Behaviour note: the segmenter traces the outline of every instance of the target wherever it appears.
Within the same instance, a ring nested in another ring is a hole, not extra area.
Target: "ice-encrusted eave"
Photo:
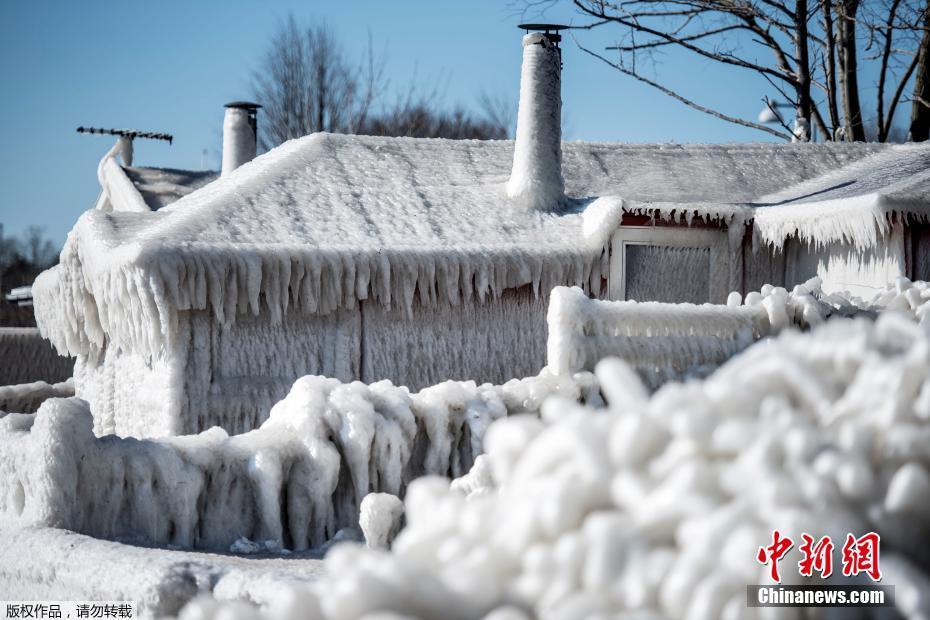
[[[752,208],[742,204],[707,203],[644,202],[626,199],[619,196],[604,196],[592,201],[583,214],[583,224],[585,237],[591,245],[606,244],[609,240],[611,233],[621,225],[623,215],[647,216],[656,224],[681,224],[690,225],[698,221],[706,224],[729,225],[735,221],[745,221],[752,217]]]
[[[237,316],[266,314],[276,324],[291,310],[302,314],[325,314],[369,300],[388,307],[412,308],[414,304],[429,305],[477,303],[500,297],[506,290],[530,285],[537,295],[545,295],[556,285],[574,285],[598,295],[606,279],[609,225],[587,231],[584,213],[565,214],[566,236],[544,247],[515,241],[511,247],[487,247],[463,242],[452,248],[388,247],[329,248],[288,244],[234,244],[213,242],[147,242],[147,221],[159,215],[87,213],[82,216],[63,249],[60,264],[41,277],[39,321],[42,332],[61,351],[73,355],[91,354],[110,344],[152,358],[171,350],[177,333],[179,311],[208,310],[222,323],[233,323]],[[607,201],[605,223],[615,219],[619,203]]]
[[[756,208],[753,217],[753,232],[756,242],[760,241],[778,249],[782,248],[787,239],[795,237],[808,244],[819,247],[834,243],[849,243],[861,250],[874,248],[882,237],[888,235],[894,222],[912,221],[927,222],[930,218],[930,200],[918,197],[900,198],[879,193],[871,193],[849,198]]]

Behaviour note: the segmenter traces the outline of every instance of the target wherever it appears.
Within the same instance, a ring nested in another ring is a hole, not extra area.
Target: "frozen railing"
[[[717,366],[771,331],[769,314],[762,304],[747,306],[677,304],[652,302],[591,300],[578,288],[558,287],[551,292],[548,314],[548,367],[559,374],[592,369],[599,359],[612,356],[621,358],[643,374],[647,381],[654,382],[685,374],[703,366]]]
[[[654,387],[665,381],[691,375],[703,375],[759,339],[791,326],[805,329],[822,322],[829,316],[874,316],[887,312],[899,313],[923,323],[930,314],[930,283],[899,278],[867,301],[848,294],[823,294],[817,277],[790,290],[765,284],[758,292],[750,292],[744,298],[737,292],[730,293],[726,305],[596,300],[589,298],[578,288],[556,287],[551,294],[548,315],[547,365],[553,373],[563,374],[592,369],[604,357],[619,357],[636,369],[645,381]]]

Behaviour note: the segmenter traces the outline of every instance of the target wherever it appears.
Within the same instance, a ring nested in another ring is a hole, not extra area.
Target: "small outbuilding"
[[[164,206],[142,198],[139,173],[111,162],[101,177],[107,199],[78,219],[57,265],[38,278],[34,290],[37,321],[58,350],[76,357],[76,393],[91,403],[97,433],[143,436],[196,433],[218,424],[231,433],[254,429],[299,376],[313,374],[370,382],[387,379],[415,390],[448,379],[498,383],[539,372],[546,360],[546,308],[550,289],[558,285],[580,286],[590,297],[723,303],[729,290],[752,291],[767,283],[790,287],[820,273],[826,290],[846,288],[865,294],[900,275],[930,279],[930,241],[925,224],[930,208],[930,145],[827,144],[638,145],[560,141],[560,54],[555,31],[526,34],[516,141],[460,141],[316,134],[291,141],[237,168],[253,124],[227,116],[224,144],[235,144],[235,161],[211,182],[168,183],[181,198]]]

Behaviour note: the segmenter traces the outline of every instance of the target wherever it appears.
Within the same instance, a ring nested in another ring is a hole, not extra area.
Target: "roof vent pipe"
[[[223,126],[223,146],[221,176],[225,176],[243,164],[251,160],[256,156],[257,138],[257,109],[262,106],[254,103],[237,101],[226,104],[225,116]]]
[[[558,208],[564,200],[564,184],[561,167],[561,52],[559,45],[561,38],[558,32],[567,26],[544,24],[521,24],[520,27],[528,32],[522,39],[523,50],[518,117],[512,173],[506,187],[508,195],[528,208],[550,210]]]

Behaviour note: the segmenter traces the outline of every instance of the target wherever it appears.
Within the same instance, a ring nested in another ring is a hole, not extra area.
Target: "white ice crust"
[[[873,321],[834,319],[808,333],[788,332],[739,354],[706,379],[665,385],[650,397],[634,373],[617,360],[599,365],[597,375],[611,404],[607,410],[595,410],[556,400],[544,406],[542,417],[512,416],[494,423],[486,436],[487,460],[475,464],[491,474],[473,474],[468,485],[433,477],[413,481],[405,498],[407,524],[388,553],[350,545],[333,548],[326,560],[327,577],[292,594],[304,603],[291,617],[299,619],[404,618],[570,618],[613,617],[718,620],[789,617],[746,606],[746,584],[770,583],[769,567],[757,563],[756,550],[770,541],[775,528],[799,541],[802,531],[844,542],[847,533],[880,532],[883,585],[895,585],[897,610],[905,619],[925,618],[930,611],[930,586],[923,552],[930,543],[926,529],[930,431],[930,335],[907,314],[890,311]],[[780,566],[784,583],[803,583],[794,565],[800,557],[794,549]],[[828,583],[848,583],[835,575]]]
[[[564,202],[564,182],[562,174],[561,139],[561,54],[553,43],[542,33],[535,32],[523,36],[523,56],[520,85],[520,96],[512,172],[506,187],[508,196],[525,208],[533,209],[554,210]]]
[[[0,525],[60,527],[102,538],[187,548],[226,550],[241,538],[295,550],[321,547],[341,529],[359,527],[359,504],[372,491],[402,496],[409,481],[421,475],[462,476],[483,450],[483,434],[493,421],[509,414],[538,411],[542,400],[555,393],[574,400],[599,400],[591,374],[566,377],[547,373],[499,386],[450,381],[414,393],[385,381],[369,385],[309,376],[296,381],[289,395],[272,409],[269,420],[254,432],[231,436],[217,426],[198,435],[139,441],[111,436],[96,438],[88,403],[77,398],[46,400],[35,415],[10,414],[0,418]]]

